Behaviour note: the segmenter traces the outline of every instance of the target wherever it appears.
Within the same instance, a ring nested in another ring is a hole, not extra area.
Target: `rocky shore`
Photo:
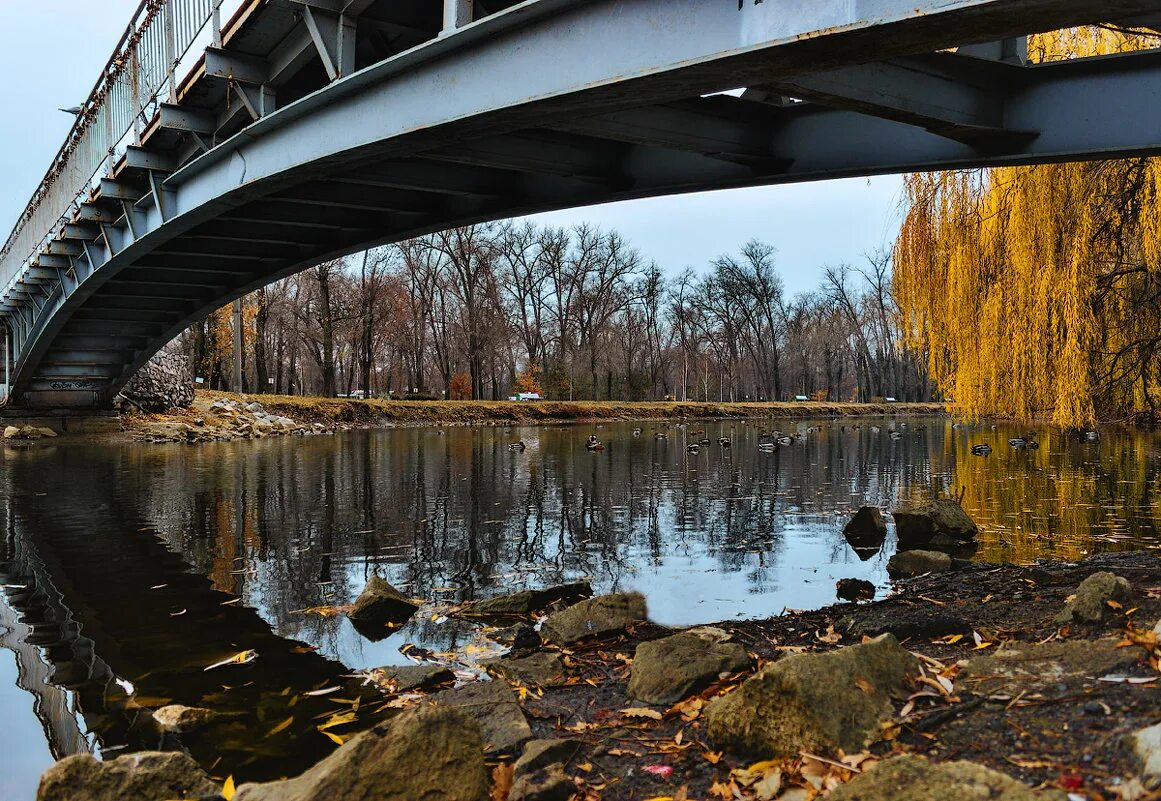
[[[957,799],[1140,801],[1161,798],[1161,563],[1152,552],[1108,553],[1076,563],[1042,561],[1030,566],[971,563],[934,550],[897,553],[895,592],[886,598],[752,621],[728,622],[676,631],[649,623],[645,599],[633,592],[594,597],[584,582],[447,608],[444,614],[484,625],[485,635],[511,649],[484,665],[491,680],[466,681],[449,655],[416,654],[417,665],[371,672],[390,715],[361,727],[353,714],[332,756],[284,781],[240,785],[207,774],[180,751],[131,755],[103,763],[86,756],[70,757],[44,773],[38,801],[99,801],[221,797],[252,801],[328,798],[535,801],[642,799],[899,801]],[[416,613],[418,606],[377,578],[353,606],[343,609],[369,638],[381,637]],[[198,721],[193,711],[157,710],[173,730]],[[917,536],[929,548],[950,529],[923,523]],[[955,528],[957,516],[947,505],[925,511]]]

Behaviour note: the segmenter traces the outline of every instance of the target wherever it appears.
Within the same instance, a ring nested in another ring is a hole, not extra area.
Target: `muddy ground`
[[[906,709],[900,699],[898,727],[885,730],[888,739],[870,746],[876,756],[913,752],[938,760],[967,759],[995,768],[1032,786],[1056,787],[1089,799],[1126,798],[1125,781],[1138,772],[1120,736],[1161,721],[1157,658],[1147,648],[1122,642],[1113,660],[1085,656],[1099,652],[1092,641],[1121,635],[1135,625],[1149,630],[1161,617],[1161,562],[1149,552],[1103,554],[1079,564],[1042,562],[1030,567],[965,564],[956,572],[905,580],[887,600],[860,604],[842,603],[814,612],[796,613],[758,621],[720,623],[763,664],[796,650],[824,651],[859,642],[863,636],[891,631],[913,652],[934,659],[927,666],[951,679],[953,692],[935,692]],[[536,737],[577,737],[585,744],[567,769],[581,787],[579,798],[615,800],[754,797],[730,775],[732,770],[749,766],[753,761],[713,751],[704,741],[704,722],[697,704],[684,703],[668,710],[655,706],[661,720],[621,712],[644,707],[625,694],[629,668],[637,643],[669,633],[647,624],[618,639],[566,649],[572,686],[532,688],[523,704]],[[1035,666],[1017,687],[983,677],[955,676],[957,663],[1018,643],[1061,642],[1062,651],[1081,661],[1071,675],[1059,665]],[[1112,612],[1106,625],[1057,625],[1052,620],[1083,578],[1099,570],[1110,570],[1132,582],[1133,604]],[[704,691],[705,700],[739,683],[735,678]],[[1119,682],[1099,680],[1108,674],[1133,678]]]

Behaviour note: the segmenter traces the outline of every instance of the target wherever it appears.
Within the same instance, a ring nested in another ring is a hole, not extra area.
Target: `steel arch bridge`
[[[229,300],[323,260],[448,227],[536,212],[648,196],[897,172],[1143,155],[1161,153],[1161,50],[1037,65],[1026,63],[1025,34],[1095,22],[1161,31],[1161,0],[395,0],[225,0],[238,7],[223,23],[222,0],[144,0],[44,180],[0,253],[0,314],[7,326],[6,376],[11,408],[39,411],[104,409],[141,364],[186,327]]]

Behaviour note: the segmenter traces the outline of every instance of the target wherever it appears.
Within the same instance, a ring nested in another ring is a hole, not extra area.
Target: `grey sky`
[[[674,273],[687,265],[700,269],[718,254],[737,250],[748,238],[759,238],[778,247],[778,263],[791,293],[815,288],[824,264],[859,261],[863,252],[890,245],[898,228],[901,179],[893,176],[745,190],[737,190],[613,204],[541,215],[536,219],[556,225],[569,225],[586,220],[620,230],[647,257]],[[0,235],[5,237],[67,134],[72,118],[56,109],[77,105],[88,93],[139,0],[0,0],[0,74],[7,76],[0,84],[0,167],[7,181],[0,197]]]

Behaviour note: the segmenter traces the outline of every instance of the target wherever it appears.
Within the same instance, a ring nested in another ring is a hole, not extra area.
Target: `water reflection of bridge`
[[[286,774],[288,761],[307,765],[330,751],[334,744],[313,730],[313,717],[335,706],[302,693],[341,682],[344,666],[318,655],[302,643],[276,636],[256,612],[238,604],[233,596],[215,589],[155,536],[148,525],[120,502],[115,480],[86,471],[69,471],[67,508],[43,485],[54,482],[26,463],[0,477],[0,488],[7,497],[0,553],[0,584],[6,585],[0,608],[0,625],[10,630],[0,642],[16,654],[20,686],[32,694],[34,709],[55,757],[92,750],[113,755],[122,750],[184,747],[206,767],[216,764],[252,779]],[[209,707],[223,716],[203,732],[176,737],[160,733],[148,710],[170,702]],[[206,671],[204,667],[251,648],[259,654],[252,663]],[[271,737],[269,731],[289,718],[293,721]]]

